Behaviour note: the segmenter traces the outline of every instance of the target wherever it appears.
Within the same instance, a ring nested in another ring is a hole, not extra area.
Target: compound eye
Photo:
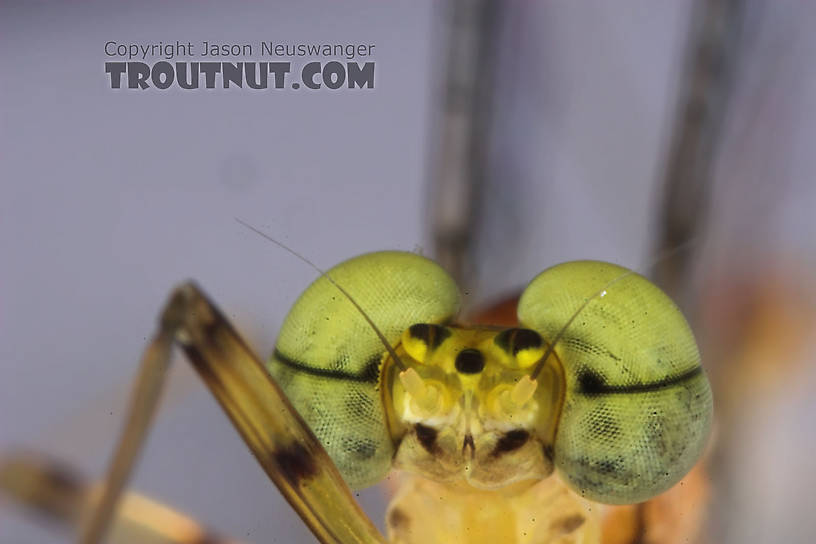
[[[405,350],[412,358],[421,363],[425,363],[427,358],[428,354],[436,349],[451,335],[451,331],[446,327],[440,325],[419,323],[412,325],[402,334],[402,343]]]
[[[509,355],[515,358],[520,368],[526,368],[539,361],[544,354],[544,342],[541,336],[533,330],[521,328],[514,328],[501,331],[494,339],[495,345],[504,351]]]

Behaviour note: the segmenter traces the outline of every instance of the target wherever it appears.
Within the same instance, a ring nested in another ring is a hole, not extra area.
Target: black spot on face
[[[512,328],[514,329],[507,329],[503,331],[496,335],[494,339],[494,343],[503,350],[508,353],[512,353],[513,345],[513,340],[515,333],[518,329]]]
[[[484,355],[479,350],[470,348],[461,351],[457,356],[455,362],[455,367],[457,371],[463,374],[478,374],[483,370],[485,363]]]
[[[473,437],[471,433],[467,433],[464,438],[462,451],[463,455],[466,455],[466,451],[470,449],[470,453],[471,459],[475,452],[475,443]]]
[[[552,445],[550,444],[545,444],[543,447],[543,451],[546,458],[550,460],[552,462],[554,459],[554,449]]]
[[[398,508],[394,508],[388,515],[388,523],[390,527],[396,530],[406,530],[410,524],[410,517],[402,510]]]
[[[443,326],[434,324],[415,324],[409,327],[409,334],[414,338],[421,341],[427,345],[430,350],[438,348],[446,338],[448,338],[451,334],[450,330]]]
[[[274,452],[273,456],[281,471],[292,483],[296,485],[301,481],[309,478],[317,474],[318,468],[315,459],[307,449],[300,443],[294,443],[284,449]]]
[[[527,329],[518,329],[515,335],[513,347],[513,351],[514,355],[521,351],[526,349],[539,348],[541,347],[543,342],[541,336],[535,331]]]
[[[585,520],[584,516],[578,513],[555,520],[551,523],[551,527],[556,534],[566,535],[576,530],[584,524]]]
[[[522,350],[541,347],[543,343],[541,336],[533,330],[520,328],[512,328],[501,332],[494,338],[494,343],[506,352],[515,356]]]
[[[522,447],[529,439],[529,432],[522,429],[517,429],[505,433],[497,442],[491,454],[495,456],[516,450]]]
[[[436,441],[438,433],[436,429],[418,423],[415,427],[415,432],[418,440],[425,450],[432,454],[436,451],[437,447]]]

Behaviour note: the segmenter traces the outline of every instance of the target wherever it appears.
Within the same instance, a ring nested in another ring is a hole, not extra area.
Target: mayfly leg
[[[187,283],[174,291],[161,315],[159,329],[143,354],[123,430],[111,461],[97,507],[82,523],[79,542],[89,544],[100,542],[114,515],[150,426],[169,365],[172,345],[178,343],[270,478],[319,540],[324,543],[380,543],[383,538],[352,497],[351,492],[325,451],[259,361],[220,312],[195,284]]]
[[[0,460],[0,489],[11,498],[38,514],[63,525],[77,526],[98,504],[103,484],[91,482],[70,468],[46,456],[27,451],[17,451],[3,456]],[[189,517],[165,505],[133,492],[128,492],[122,496],[108,532],[111,541],[171,544],[239,544],[236,540],[227,539],[209,530]]]

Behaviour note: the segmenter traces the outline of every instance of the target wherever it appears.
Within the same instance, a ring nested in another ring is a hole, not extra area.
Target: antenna
[[[389,354],[402,371],[405,371],[407,368],[383,334],[353,297],[325,271],[320,268],[307,258],[260,230],[249,224],[237,217],[233,218],[240,224],[293,255],[316,271],[323,277],[324,277],[344,295],[359,312],[374,331]]]
[[[567,321],[559,331],[530,375],[531,379],[535,380],[543,368],[548,358],[554,351],[556,345],[567,329],[575,319],[588,305],[592,301],[597,298],[601,298],[607,294],[607,291],[611,286],[636,272],[632,270],[627,270],[626,272],[611,280],[593,294],[585,299],[584,301]],[[653,259],[645,269],[653,269],[660,262],[670,257],[676,253],[684,250],[693,245],[698,239],[692,238],[685,242],[669,250],[664,251]]]

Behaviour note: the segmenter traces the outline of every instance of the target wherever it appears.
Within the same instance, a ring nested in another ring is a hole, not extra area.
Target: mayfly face
[[[526,288],[518,304],[519,329],[450,326],[458,314],[460,299],[455,283],[438,265],[421,257],[399,252],[379,252],[351,259],[330,270],[303,293],[284,322],[269,369],[352,487],[361,488],[380,481],[394,465],[442,482],[462,482],[483,490],[546,477],[556,469],[571,488],[590,500],[615,504],[641,502],[671,487],[691,468],[705,445],[711,418],[711,393],[690,328],[672,301],[648,280],[620,266],[594,261],[567,262],[540,273]]]
[[[490,489],[529,479],[546,477],[553,471],[552,446],[556,417],[562,400],[563,386],[556,365],[546,365],[535,380],[530,378],[531,367],[543,357],[546,347],[539,334],[529,329],[469,329],[417,323],[404,332],[399,352],[405,371],[389,360],[384,369],[386,405],[392,408],[391,421],[405,432],[395,455],[395,466],[438,481],[453,482],[461,480],[474,487]]]

